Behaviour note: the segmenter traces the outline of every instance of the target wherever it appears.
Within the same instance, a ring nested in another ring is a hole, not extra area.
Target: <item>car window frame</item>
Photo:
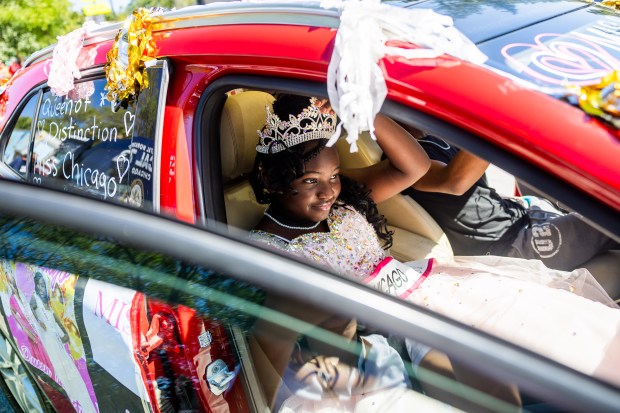
[[[35,86],[23,96],[21,100],[7,122],[0,136],[0,153],[3,155],[18,121],[21,116],[23,111],[31,99],[38,95],[38,100],[35,105],[28,146],[28,151],[26,165],[26,177],[22,176],[3,161],[0,161],[0,176],[7,176],[18,181],[25,182],[29,180],[30,169],[32,160],[32,149],[34,141],[34,134],[36,130],[36,124],[40,105],[43,94],[43,89],[46,87],[44,83]]]
[[[229,232],[218,223],[209,222],[206,226],[201,227],[144,211],[81,196],[13,181],[0,180],[0,193],[7,202],[0,203],[0,211],[107,237],[121,243],[165,254],[171,257],[225,273],[239,280],[260,286],[276,293],[283,293],[347,316],[371,319],[387,327],[396,334],[412,337],[439,350],[455,355],[462,362],[481,369],[492,377],[511,380],[530,394],[574,410],[616,411],[620,401],[620,391],[615,387],[469,327],[331,273],[311,266],[295,258],[261,248],[238,234]]]
[[[424,129],[427,133],[438,136],[463,149],[489,160],[494,164],[537,190],[540,195],[559,201],[570,209],[581,214],[586,221],[600,231],[620,242],[620,222],[617,218],[618,211],[596,199],[590,194],[554,176],[538,167],[495,145],[478,135],[444,120],[386,98],[381,112],[400,122]],[[194,122],[194,160],[195,191],[198,201],[198,222],[205,223],[207,218],[226,223],[226,216],[221,169],[219,130],[220,119],[225,99],[224,92],[237,88],[243,88],[305,94],[311,96],[327,97],[327,87],[324,82],[253,75],[229,75],[213,81],[204,91],[197,106]]]

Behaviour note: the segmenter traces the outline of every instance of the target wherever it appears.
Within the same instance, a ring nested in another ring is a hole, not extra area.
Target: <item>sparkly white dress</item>
[[[99,412],[91,399],[85,383],[72,357],[63,344],[61,338],[65,333],[58,325],[53,313],[48,304],[44,302],[38,294],[34,293],[32,297],[36,303],[34,310],[35,317],[38,321],[35,325],[42,343],[43,343],[53,366],[54,380],[66,391],[68,396],[71,400],[73,406],[78,413],[95,412]]]
[[[534,351],[587,374],[598,374],[606,353],[616,352],[620,343],[620,310],[588,271],[581,269],[570,272],[553,270],[546,267],[540,261],[491,256],[446,258],[415,261],[407,264],[415,268],[427,268],[427,275],[405,299]],[[263,231],[253,231],[250,238],[267,243],[275,248],[305,257],[313,262],[326,265],[338,273],[364,281],[386,256],[372,227],[361,214],[347,207],[334,206],[328,219],[330,232],[305,234],[290,241]],[[620,384],[620,378],[601,373],[605,378]]]

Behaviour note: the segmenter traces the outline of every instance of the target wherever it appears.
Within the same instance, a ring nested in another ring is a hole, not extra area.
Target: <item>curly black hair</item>
[[[257,153],[254,166],[249,179],[258,203],[263,204],[268,204],[272,202],[272,194],[283,194],[294,195],[293,182],[305,173],[305,164],[319,154],[325,147],[328,139],[320,139],[293,146],[277,153],[267,154]],[[342,205],[350,206],[363,215],[373,227],[379,238],[383,241],[383,245],[386,249],[391,247],[393,232],[387,229],[387,221],[384,216],[379,214],[376,204],[370,196],[370,192],[365,185],[341,174],[341,191],[337,202]],[[273,112],[281,119],[288,119],[290,114],[296,115],[309,105],[309,98],[295,95],[281,95],[276,97],[273,106]]]

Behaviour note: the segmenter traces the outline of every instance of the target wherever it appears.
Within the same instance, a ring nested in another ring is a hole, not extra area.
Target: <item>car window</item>
[[[92,235],[92,229],[85,233],[13,214],[0,213],[0,269],[0,332],[28,371],[20,383],[34,406],[27,411],[44,410],[47,399],[57,411],[109,411],[202,411],[231,412],[299,411],[329,408],[338,411],[451,411],[517,411],[510,403],[521,398],[523,406],[555,410],[554,404],[522,388],[516,400],[510,370],[491,364],[477,363],[465,356],[468,348],[458,344],[446,354],[434,354],[446,369],[438,371],[413,363],[408,347],[424,347],[425,337],[404,335],[390,323],[380,322],[383,313],[373,309],[374,299],[390,300],[371,290],[254,247],[157,217],[103,204],[100,215],[92,215],[99,203],[82,203],[84,221],[104,225],[100,228],[123,228],[119,233],[134,235],[117,242],[111,234]],[[145,232],[172,224],[179,233],[149,235],[189,252],[183,240],[204,238],[201,266],[143,247],[136,231]],[[341,300],[339,306],[311,298],[318,293],[323,297],[345,289],[350,300]],[[316,277],[317,286],[301,295],[294,280],[299,277],[309,281]],[[284,274],[289,281],[270,286],[256,282]],[[353,318],[347,307],[353,303],[366,306]],[[471,339],[471,333],[453,324],[464,343]],[[244,260],[219,252],[223,248],[243,254]],[[258,265],[238,267],[250,255]],[[514,348],[504,347],[507,361],[515,357]],[[64,222],[76,222],[78,214],[72,207],[71,214]],[[394,300],[391,305],[402,306],[395,314],[402,314],[407,304]],[[66,206],[79,204],[74,197],[66,197]],[[48,191],[36,195],[44,205]],[[467,372],[470,382],[452,371]],[[605,401],[591,386],[589,392]],[[548,365],[550,373],[558,366]]]
[[[43,94],[41,104],[39,108],[33,150],[33,165],[31,181],[37,184],[60,187],[69,190],[84,192],[105,199],[118,199],[126,195],[131,141],[135,116],[135,110],[121,110],[115,113],[111,109],[110,103],[105,97],[105,79],[84,81],[78,85],[82,93],[67,97],[57,97],[50,90]]]
[[[4,316],[3,333],[12,338],[35,382],[50,399],[55,388],[63,397],[52,401],[58,411],[67,411],[69,404],[84,411],[195,411],[204,409],[241,412],[274,410],[297,411],[303,406],[323,405],[341,409],[360,403],[355,393],[364,388],[389,389],[382,398],[371,398],[363,404],[386,404],[387,399],[401,407],[413,403],[438,411],[455,411],[412,389],[412,380],[398,351],[373,329],[347,317],[339,317],[320,308],[304,306],[288,297],[233,278],[223,273],[178,261],[159,254],[140,251],[100,239],[33,222],[1,217],[0,225],[9,235],[1,244],[0,275],[3,287],[0,295]],[[366,377],[361,376],[360,357],[366,353]],[[503,403],[493,400],[499,410]],[[387,357],[387,363],[375,357]]]
[[[56,96],[50,91],[44,92],[38,111],[34,142],[31,181],[35,184],[55,187],[92,196],[103,200],[121,202],[148,209],[153,209],[156,152],[161,133],[162,114],[168,77],[165,62],[160,62],[148,69],[150,87],[143,89],[135,103],[124,108],[116,108],[107,98],[106,79],[88,80],[77,84],[73,92],[63,97]]]
[[[27,159],[31,140],[31,130],[34,119],[36,106],[39,96],[40,95],[36,94],[31,97],[23,108],[8,139],[2,155],[2,161],[9,166],[23,178],[26,178]]]

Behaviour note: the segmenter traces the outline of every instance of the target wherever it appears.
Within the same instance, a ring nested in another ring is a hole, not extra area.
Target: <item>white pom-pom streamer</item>
[[[57,37],[58,41],[53,50],[51,63],[49,67],[48,80],[48,85],[55,96],[65,96],[74,89],[74,80],[81,78],[80,68],[78,66],[78,59],[83,46],[83,41],[87,32],[98,26],[93,22],[89,21],[79,28],[71,32],[66,35]]]
[[[386,55],[399,56],[409,59],[430,59],[447,54],[478,64],[483,63],[487,58],[472,42],[453,26],[452,18],[427,9],[409,9],[381,4],[379,0],[355,0],[341,1],[325,0],[320,4],[324,7],[341,7],[341,22],[336,36],[333,54],[328,69],[328,93],[330,102],[340,119],[336,132],[327,145],[333,145],[341,134],[343,125],[346,130],[351,152],[357,152],[357,140],[360,133],[366,131],[375,139],[373,124],[387,94],[385,79],[379,61]],[[386,46],[386,41],[397,40],[410,43],[420,47],[415,49],[406,49]]]

